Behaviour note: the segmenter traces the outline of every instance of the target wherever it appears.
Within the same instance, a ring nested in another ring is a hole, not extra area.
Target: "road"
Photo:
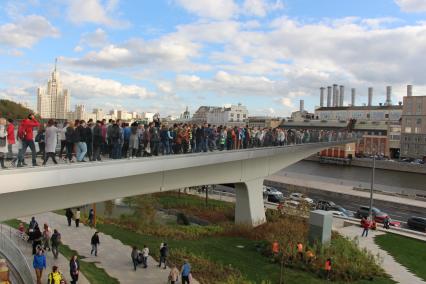
[[[321,200],[329,200],[341,206],[350,211],[354,212],[361,206],[368,206],[368,203],[362,204],[354,203],[350,196],[345,197],[341,198],[334,198],[330,200],[329,196],[327,192],[323,192],[318,190],[319,191],[311,192],[309,195],[310,198],[314,199],[314,201]],[[391,218],[398,221],[403,222],[403,226],[405,226],[404,222],[405,223],[409,217],[414,216],[418,216],[422,215],[414,210],[406,210],[393,206],[381,206],[379,209],[384,212],[388,213]],[[214,189],[224,191],[226,192],[235,193],[234,187],[227,185],[217,185]],[[288,196],[290,192],[283,186],[281,187],[275,187],[282,192],[283,192],[284,196]]]

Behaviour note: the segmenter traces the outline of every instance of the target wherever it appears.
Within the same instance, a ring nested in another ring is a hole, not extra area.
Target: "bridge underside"
[[[302,145],[223,152],[169,156],[131,160],[123,160],[92,164],[81,164],[7,171],[0,174],[0,184],[5,185],[0,188],[0,221],[75,206],[130,196],[173,190],[186,187],[211,184],[235,183],[237,199],[236,208],[236,222],[248,224],[255,226],[265,221],[262,192],[262,186],[264,178],[290,165],[323,149],[340,143],[316,143]]]

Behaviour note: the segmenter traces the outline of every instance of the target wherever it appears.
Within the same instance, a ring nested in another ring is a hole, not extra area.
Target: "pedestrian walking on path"
[[[40,246],[37,249],[37,253],[34,255],[33,260],[33,267],[35,270],[37,284],[41,284],[41,280],[44,268],[45,270],[46,268],[46,257],[44,254],[44,252]]]
[[[92,209],[90,209],[88,217],[89,225],[90,227],[94,227],[94,217],[95,219],[94,210]]]
[[[181,270],[182,278],[182,284],[190,284],[191,278],[192,278],[191,273],[191,267],[187,260],[184,260],[184,263]]]
[[[363,227],[363,231],[361,236],[364,237],[364,234],[366,238],[368,236],[368,232],[370,227],[370,221],[367,219],[363,218],[361,221],[361,226]]]
[[[76,284],[78,280],[80,269],[79,261],[78,260],[76,255],[75,255],[71,258],[70,263],[70,274],[72,281],[71,279],[71,284]]]
[[[54,259],[58,259],[59,250],[59,246],[61,243],[61,235],[55,228],[54,231],[52,235],[50,240],[51,242],[51,247],[54,258]]]
[[[91,240],[91,255],[93,255],[93,253],[96,257],[97,255],[97,249],[99,244],[100,244],[98,232],[96,231],[92,237]]]
[[[77,208],[75,215],[75,223],[76,227],[79,227],[80,219],[81,215],[80,208]]]
[[[134,271],[138,270],[137,269],[137,265],[139,264],[139,253],[140,253],[136,246],[133,246],[132,250],[131,255],[132,262],[134,267]]]
[[[160,248],[160,258],[159,265],[157,266],[161,267],[161,264],[164,263],[164,269],[166,269],[166,262],[168,254],[168,248],[167,243],[163,243],[161,247]]]
[[[179,277],[179,273],[180,273],[176,266],[177,265],[173,265],[171,269],[169,274],[168,279],[170,282],[170,284],[174,284],[178,282]]]
[[[148,267],[148,263],[149,249],[145,244],[144,247],[142,251],[143,262],[144,268],[147,268]]]
[[[48,284],[61,284],[61,281],[64,280],[63,276],[59,271],[57,266],[53,266],[52,268],[52,272],[48,274]]]
[[[65,214],[67,219],[68,225],[69,226],[71,226],[72,219],[74,215],[71,209],[69,208],[67,208]]]

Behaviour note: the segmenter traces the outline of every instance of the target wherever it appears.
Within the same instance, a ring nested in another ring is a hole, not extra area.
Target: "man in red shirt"
[[[20,126],[18,130],[18,138],[21,139],[22,143],[22,149],[19,155],[18,159],[18,163],[17,167],[22,167],[24,163],[24,156],[28,147],[30,147],[32,154],[32,165],[34,166],[38,166],[36,162],[36,153],[35,144],[33,138],[33,129],[34,127],[38,127],[40,125],[38,121],[35,118],[33,114],[29,114],[27,119],[25,119],[22,121]]]
[[[15,143],[15,134],[14,132],[15,128],[12,119],[8,119],[7,131],[8,149],[7,157],[8,159],[12,159],[13,157],[12,147]]]

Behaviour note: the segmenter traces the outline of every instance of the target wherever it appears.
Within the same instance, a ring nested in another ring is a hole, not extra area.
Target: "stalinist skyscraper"
[[[55,59],[55,66],[50,78],[49,79],[47,85],[47,89],[43,87],[39,87],[37,91],[37,110],[39,114],[42,118],[63,119],[67,119],[67,114],[70,110],[70,93],[68,89],[63,89],[59,74],[57,70],[57,59]]]

